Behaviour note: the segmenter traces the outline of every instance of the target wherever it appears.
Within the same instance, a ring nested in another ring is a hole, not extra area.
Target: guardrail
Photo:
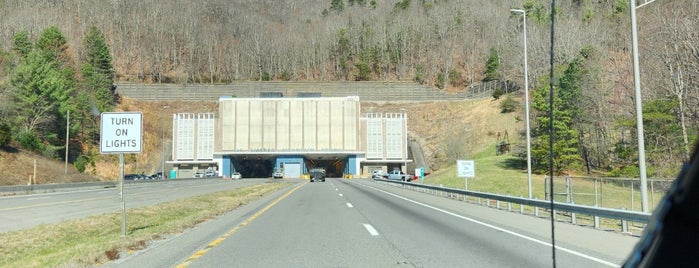
[[[0,196],[4,195],[8,195],[43,192],[54,192],[60,190],[67,190],[81,188],[111,188],[118,187],[119,183],[118,181],[107,181],[105,182],[90,182],[72,183],[50,184],[17,185],[7,186],[0,186]],[[213,177],[197,178],[179,178],[175,179],[149,180],[151,179],[143,180],[124,180],[125,184],[144,183],[151,183],[194,180],[213,179],[220,179],[223,177],[217,176]]]
[[[621,220],[622,232],[628,232],[627,220],[629,221],[647,224],[652,214],[634,211],[629,211],[621,209],[614,209],[565,203],[555,202],[553,204],[554,213],[557,211],[563,211],[572,213],[571,217],[574,224],[575,222],[575,213],[589,215],[594,217],[595,228],[599,228],[599,218],[605,218]],[[373,179],[374,181],[398,184],[412,187],[468,196],[478,198],[483,198],[487,200],[495,200],[501,202],[513,203],[521,205],[519,211],[523,213],[524,206],[530,206],[535,208],[538,216],[538,208],[551,209],[551,203],[546,200],[531,199],[519,197],[506,196],[502,195],[452,188],[406,182],[400,181],[380,179]]]

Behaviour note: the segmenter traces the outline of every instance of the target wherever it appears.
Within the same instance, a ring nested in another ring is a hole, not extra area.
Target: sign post
[[[468,178],[474,178],[475,176],[475,164],[473,160],[457,160],[457,176],[459,177],[463,177],[465,180],[465,190],[468,190],[468,186],[467,182]]]
[[[124,189],[124,153],[140,153],[142,150],[142,112],[122,112],[114,113],[106,112],[101,114],[100,131],[100,152],[103,154],[119,154],[119,170],[120,192],[122,203],[122,225],[121,236],[126,237],[126,211]]]

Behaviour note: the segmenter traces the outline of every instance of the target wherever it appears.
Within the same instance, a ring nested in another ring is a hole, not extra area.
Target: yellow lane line
[[[283,195],[247,219],[220,237],[215,240],[211,242],[203,249],[195,253],[191,256],[184,262],[176,266],[178,268],[184,268],[188,267],[191,263],[199,258],[205,254],[211,249],[216,246],[227,238],[236,233],[238,230],[247,225],[256,219],[278,203],[309,182],[304,182],[304,183],[296,187]]]

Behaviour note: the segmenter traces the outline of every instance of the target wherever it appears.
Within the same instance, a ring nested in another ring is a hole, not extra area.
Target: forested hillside
[[[105,95],[112,80],[154,83],[227,83],[238,81],[280,80],[305,81],[403,80],[434,86],[434,90],[462,91],[470,85],[489,80],[509,80],[523,83],[523,15],[509,11],[514,8],[527,10],[528,67],[532,102],[535,167],[541,169],[544,164],[545,117],[550,53],[550,2],[542,0],[456,1],[402,0],[310,0],[288,1],[265,0],[135,1],[63,0],[5,0],[0,3],[0,90],[2,121],[0,127],[14,139],[36,139],[52,157],[60,158],[60,141],[65,139],[65,113],[70,110],[87,119],[91,112],[108,110],[115,103]],[[558,0],[555,25],[556,102],[557,134],[558,172],[600,172],[612,175],[637,176],[636,135],[632,78],[630,5],[628,0]],[[692,0],[661,0],[638,8],[639,47],[647,150],[651,176],[673,176],[696,138],[699,115],[699,92],[696,79],[699,74],[699,20],[699,4]],[[44,113],[27,108],[37,106],[36,94],[21,98],[21,93],[39,89],[38,85],[67,89],[60,94],[49,94],[57,105]],[[88,40],[102,40],[108,49],[110,67],[99,67],[94,59],[103,57]],[[71,137],[79,137],[81,144],[89,144],[95,133],[88,128],[70,127]],[[29,75],[43,62],[51,62],[52,69],[32,82]],[[63,42],[58,50],[41,45],[42,37]],[[90,146],[82,145],[83,161],[91,161]]]

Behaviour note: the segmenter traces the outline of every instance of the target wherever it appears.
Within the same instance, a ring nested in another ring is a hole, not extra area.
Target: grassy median
[[[288,186],[288,183],[272,183],[252,186],[195,197],[127,211],[127,237],[121,237],[122,216],[121,212],[98,215],[82,219],[68,221],[53,225],[44,225],[29,229],[0,234],[0,267],[85,267],[97,265],[117,258],[124,252],[144,248],[149,241],[173,234],[179,233],[200,223],[232,210],[268,194]]]

